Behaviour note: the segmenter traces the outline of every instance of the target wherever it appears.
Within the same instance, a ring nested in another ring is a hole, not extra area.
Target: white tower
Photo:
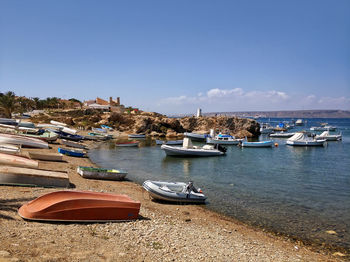
[[[202,116],[201,111],[200,107],[199,109],[198,107],[196,117],[201,117]]]

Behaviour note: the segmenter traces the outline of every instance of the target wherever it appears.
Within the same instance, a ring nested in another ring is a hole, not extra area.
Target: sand
[[[73,189],[126,194],[132,198],[141,202],[140,219],[130,222],[104,223],[55,223],[33,222],[23,220],[17,213],[18,208],[23,204],[43,194],[62,189],[54,188],[0,186],[0,261],[343,261],[347,257],[342,257],[338,254],[328,254],[323,250],[314,251],[311,247],[249,226],[196,205],[183,205],[167,204],[155,202],[150,199],[147,192],[139,185],[131,181],[108,181],[83,179],[76,172],[77,165],[93,166],[88,158],[77,158],[64,156],[65,162],[48,162],[40,161],[39,168],[54,170],[67,170]],[[57,152],[58,144],[51,144],[51,149],[26,149],[31,151],[50,152]],[[90,147],[96,145],[96,142],[86,142]]]

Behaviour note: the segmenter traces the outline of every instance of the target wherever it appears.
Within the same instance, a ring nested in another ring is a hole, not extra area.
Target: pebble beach
[[[17,213],[18,208],[25,203],[46,193],[61,190],[56,188],[1,186],[0,195],[0,261],[343,261],[347,259],[340,253],[333,253],[314,249],[309,246],[305,246],[300,242],[257,229],[206,209],[202,206],[194,205],[180,205],[160,203],[151,200],[145,190],[139,185],[131,181],[108,181],[83,179],[76,172],[77,166],[94,166],[88,158],[77,158],[64,156],[64,162],[56,162],[40,161],[39,168],[52,170],[67,171],[71,185],[70,190],[87,190],[120,194],[128,194],[132,199],[141,201],[140,218],[131,222],[109,223],[56,223],[34,222],[23,220]],[[57,152],[59,141],[54,144],[50,144],[50,149],[23,149],[24,153],[31,150],[43,152]],[[85,144],[91,147],[96,146],[96,142],[89,141]]]

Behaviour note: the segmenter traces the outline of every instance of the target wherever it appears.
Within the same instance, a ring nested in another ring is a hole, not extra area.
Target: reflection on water
[[[350,176],[350,120],[343,120],[336,122],[327,119],[322,121],[340,127],[343,134],[343,142],[328,142],[327,147],[292,147],[285,144],[286,139],[272,139],[280,145],[272,148],[255,148],[241,149],[236,146],[228,147],[226,156],[220,157],[198,158],[182,158],[166,157],[164,152],[151,140],[142,140],[139,148],[130,148],[114,147],[114,142],[107,143],[98,149],[91,151],[90,155],[93,161],[104,167],[125,169],[129,172],[128,178],[141,184],[147,179],[169,181],[185,181],[193,180],[196,186],[202,188],[209,200],[207,207],[214,210],[234,217],[245,222],[306,240],[338,246],[350,248]],[[336,231],[338,235],[330,235],[326,233],[327,229]],[[307,122],[312,126],[312,119]]]

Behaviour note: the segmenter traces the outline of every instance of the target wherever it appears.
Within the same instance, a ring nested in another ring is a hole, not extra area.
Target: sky
[[[98,98],[120,97],[123,105],[166,114],[194,113],[198,107],[204,112],[292,110],[315,109],[335,109],[350,110],[350,0],[295,0],[291,1],[269,0],[178,0],[174,1],[154,0],[141,1],[95,0],[0,0],[0,92],[13,91],[18,95],[44,98],[48,97],[75,98],[82,100]]]

